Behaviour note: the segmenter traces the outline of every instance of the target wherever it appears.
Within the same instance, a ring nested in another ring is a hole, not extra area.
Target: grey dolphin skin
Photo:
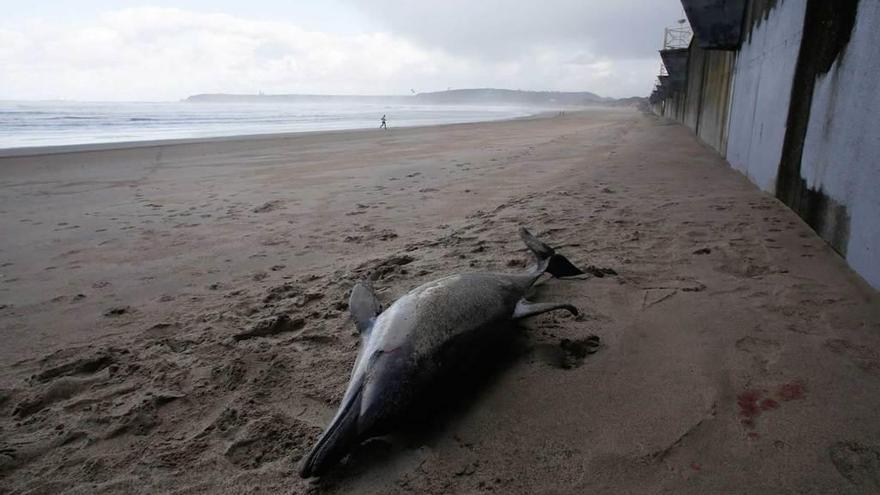
[[[448,276],[419,286],[397,300],[384,311],[370,287],[362,282],[355,285],[350,296],[350,312],[363,340],[340,409],[301,466],[300,475],[304,478],[321,475],[363,441],[388,432],[394,421],[415,401],[419,391],[428,388],[434,378],[455,358],[454,343],[473,342],[492,334],[489,330],[510,321],[562,308],[576,315],[578,309],[568,304],[528,302],[525,297],[532,286],[545,272],[555,277],[575,276],[584,273],[524,228],[520,228],[520,236],[537,258],[537,264],[525,274],[471,273]]]

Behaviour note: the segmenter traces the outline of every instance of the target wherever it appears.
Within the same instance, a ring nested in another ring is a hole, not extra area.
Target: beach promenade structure
[[[860,274],[875,288],[880,287],[880,114],[880,29],[880,2],[864,0],[732,0],[681,0],[694,34],[686,49],[664,47],[661,54],[665,69],[650,100],[653,112],[686,125],[706,144],[720,153],[730,165],[794,210]]]

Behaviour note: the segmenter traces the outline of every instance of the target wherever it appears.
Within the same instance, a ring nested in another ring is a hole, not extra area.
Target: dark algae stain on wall
[[[803,34],[795,72],[780,165],[776,183],[776,196],[796,212],[840,253],[844,256],[849,235],[849,215],[845,206],[830,198],[819,189],[810,189],[801,174],[802,155],[808,127],[813,94],[817,78],[828,72],[833,64],[844,52],[849,42],[856,18],[859,0],[807,0]]]
[[[747,12],[744,19],[746,38],[750,43],[752,38],[752,34],[761,24],[769,19],[770,14],[776,7],[779,0],[754,0],[749,2]]]

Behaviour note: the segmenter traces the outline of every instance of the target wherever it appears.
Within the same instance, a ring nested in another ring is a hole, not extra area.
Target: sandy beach
[[[631,493],[879,493],[880,476],[880,298],[798,216],[734,171],[684,127],[629,109],[604,109],[512,121],[417,128],[323,133],[72,151],[0,158],[0,493],[490,493],[532,494]],[[573,302],[584,314],[577,318],[556,312],[530,319],[511,331],[511,344],[459,399],[388,440],[366,443],[339,468],[320,480],[301,480],[296,466],[337,409],[360,341],[346,311],[348,292],[356,279],[370,278],[386,304],[425,281],[463,271],[523,271],[530,258],[516,233],[523,224],[578,264],[612,271],[608,276],[545,281],[534,299]],[[588,355],[581,344],[594,334],[602,340],[598,351]]]

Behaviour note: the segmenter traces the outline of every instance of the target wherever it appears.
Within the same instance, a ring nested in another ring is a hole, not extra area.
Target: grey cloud
[[[406,0],[347,0],[385,28],[429,47],[441,48],[452,53],[482,59],[502,60],[517,59],[523,52],[543,47],[571,50],[573,56],[585,50],[593,55],[615,58],[641,58],[655,53],[662,41],[662,29],[684,15],[678,0],[558,0],[536,1],[498,0],[449,0],[431,3]]]

